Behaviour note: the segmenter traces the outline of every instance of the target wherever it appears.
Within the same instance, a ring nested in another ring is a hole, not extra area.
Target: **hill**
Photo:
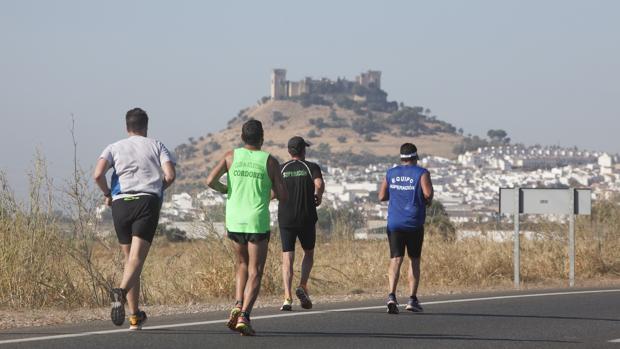
[[[397,151],[403,142],[409,141],[417,145],[420,153],[451,158],[455,157],[454,148],[463,141],[463,137],[457,133],[455,127],[430,115],[430,111],[421,107],[408,107],[391,102],[390,108],[375,107],[340,96],[318,95],[305,95],[300,97],[281,100],[271,100],[265,98],[255,106],[240,111],[238,115],[229,121],[226,129],[197,138],[190,138],[188,143],[182,144],[175,149],[179,160],[179,185],[186,190],[203,187],[208,172],[227,150],[241,145],[240,133],[243,122],[252,118],[262,121],[265,131],[265,140],[264,149],[281,160],[289,158],[286,145],[289,138],[296,135],[302,136],[312,144],[308,156],[315,158],[323,165],[363,165],[381,162],[398,162]]]

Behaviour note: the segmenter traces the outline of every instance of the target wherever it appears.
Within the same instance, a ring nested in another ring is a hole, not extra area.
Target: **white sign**
[[[531,188],[521,188],[519,191],[519,209],[518,213],[527,214],[568,214],[587,215],[591,214],[591,190],[587,188],[583,189],[553,189]],[[515,188],[500,188],[500,213],[505,214],[515,214]],[[573,209],[571,210],[570,190],[574,190],[575,195]]]

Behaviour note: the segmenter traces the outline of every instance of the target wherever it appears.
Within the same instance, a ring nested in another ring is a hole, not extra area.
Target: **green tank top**
[[[269,205],[271,194],[272,183],[267,170],[267,161],[269,153],[262,151],[256,151],[243,148],[234,149],[233,162],[227,174],[228,198],[226,206],[226,227],[229,232],[248,233],[265,233],[270,231],[270,220]]]

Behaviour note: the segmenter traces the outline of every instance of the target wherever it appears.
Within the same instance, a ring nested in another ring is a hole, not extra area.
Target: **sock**
[[[241,308],[243,303],[243,301],[237,300],[235,304],[235,307]]]
[[[416,301],[418,300],[416,295],[412,295],[411,297],[410,295],[410,299]]]

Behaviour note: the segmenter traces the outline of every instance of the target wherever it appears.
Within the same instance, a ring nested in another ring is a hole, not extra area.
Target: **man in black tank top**
[[[291,287],[293,276],[293,265],[295,253],[295,244],[298,237],[304,252],[301,274],[300,283],[295,292],[300,301],[302,308],[307,309],[313,308],[307,290],[307,283],[313,264],[314,249],[316,238],[316,232],[315,225],[318,219],[316,207],[320,205],[324,189],[324,184],[320,167],[316,164],[305,160],[305,148],[310,145],[301,137],[296,136],[290,139],[288,145],[288,151],[293,159],[281,165],[282,176],[289,194],[289,200],[285,203],[279,203],[278,214],[279,226],[283,252],[283,260],[282,269],[285,297],[281,310],[286,311],[292,310],[292,296]]]

